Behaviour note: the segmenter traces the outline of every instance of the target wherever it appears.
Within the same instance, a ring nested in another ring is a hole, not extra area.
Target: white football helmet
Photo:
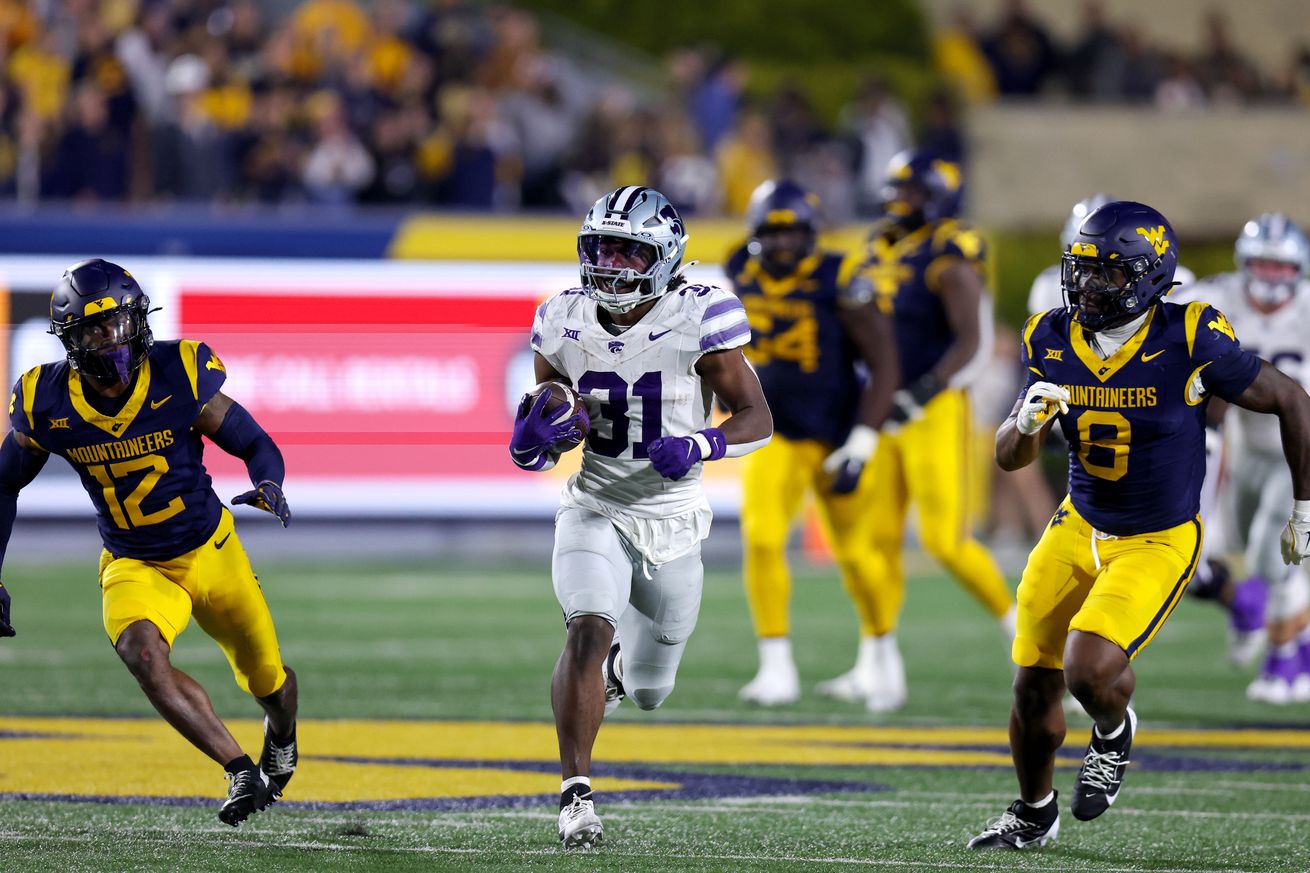
[[[1300,281],[1306,277],[1310,261],[1310,243],[1297,225],[1283,213],[1266,213],[1247,222],[1235,243],[1235,262],[1244,275],[1248,294],[1259,304],[1275,307],[1291,299]],[[1271,261],[1294,265],[1296,273],[1283,280],[1273,281],[1255,276],[1250,264],[1252,260]]]
[[[1067,250],[1077,235],[1082,222],[1091,212],[1117,199],[1103,193],[1096,193],[1082,200],[1075,204],[1062,230],[1060,237],[1062,250]]]
[[[598,199],[585,218],[578,236],[578,254],[584,293],[610,312],[621,313],[662,295],[680,272],[688,238],[684,225],[672,203],[656,189],[642,186],[624,186]],[[605,237],[626,239],[647,248],[650,256],[649,265],[643,273],[630,268],[603,267],[599,265],[598,251],[600,242]]]

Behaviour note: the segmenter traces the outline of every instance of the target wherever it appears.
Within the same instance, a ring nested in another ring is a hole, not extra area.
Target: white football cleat
[[[1236,665],[1242,667],[1247,667],[1254,663],[1264,651],[1267,643],[1267,632],[1263,627],[1253,631],[1237,631],[1230,627],[1228,631],[1228,654],[1231,661]]]
[[[603,831],[602,824],[594,809],[594,802],[575,795],[571,803],[560,810],[558,821],[558,833],[562,846],[566,850],[581,848],[586,850],[602,843]]]
[[[876,669],[874,686],[866,699],[866,707],[868,711],[878,713],[892,712],[901,709],[906,703],[908,691],[903,661],[897,645],[895,634],[891,633],[875,638],[876,650],[875,665]]]
[[[787,637],[771,637],[758,640],[760,666],[756,676],[739,691],[739,699],[745,702],[763,706],[781,706],[798,702],[800,695],[800,688],[798,672],[791,652],[790,641]]]
[[[821,682],[816,685],[816,691],[819,695],[846,702],[855,702],[867,699],[874,689],[875,683],[875,676],[872,670],[861,669],[858,665],[847,672],[832,679]]]
[[[796,703],[800,697],[799,677],[794,665],[762,666],[754,679],[740,690],[739,698],[744,702],[765,706],[781,706]]]
[[[1251,682],[1246,689],[1246,696],[1249,700],[1277,705],[1285,705],[1294,702],[1293,686],[1284,677],[1265,675],[1261,675]]]
[[[1303,672],[1297,676],[1291,686],[1291,696],[1292,702],[1301,703],[1310,702],[1310,673]]]

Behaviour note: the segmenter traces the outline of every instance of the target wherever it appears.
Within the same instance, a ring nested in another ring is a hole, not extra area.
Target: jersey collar
[[[1070,320],[1070,337],[1071,345],[1077,356],[1087,369],[1103,383],[1111,378],[1137,354],[1149,333],[1157,307],[1152,307],[1141,327],[1116,352],[1106,359],[1101,359],[1091,348],[1081,324],[1076,321]]]
[[[69,394],[72,405],[79,415],[87,422],[103,430],[111,436],[117,438],[122,437],[143,406],[148,392],[150,381],[150,362],[148,358],[143,364],[133,390],[127,401],[116,416],[109,416],[95,409],[85,397],[82,381],[78,374],[70,369],[68,378]]]

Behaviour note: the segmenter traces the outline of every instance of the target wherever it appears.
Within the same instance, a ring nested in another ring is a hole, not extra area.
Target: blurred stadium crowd
[[[960,160],[968,150],[960,121],[960,104],[1012,98],[1143,103],[1172,108],[1239,102],[1310,103],[1310,46],[1301,46],[1283,69],[1267,58],[1263,68],[1234,48],[1223,12],[1210,13],[1204,51],[1190,56],[1144,41],[1136,29],[1109,19],[1094,0],[1084,4],[1078,42],[1061,45],[1021,0],[1011,0],[997,20],[978,24],[963,5],[931,39],[942,86],[925,103],[914,124],[886,81],[871,77],[859,82],[835,120],[824,120],[799,86],[751,92],[747,64],[704,48],[677,48],[662,60],[659,89],[544,46],[537,16],[523,9],[450,0],[304,0],[279,17],[270,4],[247,0],[2,0],[0,18],[4,58],[0,101],[0,196],[20,200],[431,205],[465,210],[584,209],[602,192],[623,184],[655,184],[687,213],[743,213],[751,191],[764,179],[789,174],[820,195],[829,222],[875,212],[886,161],[912,143]]]

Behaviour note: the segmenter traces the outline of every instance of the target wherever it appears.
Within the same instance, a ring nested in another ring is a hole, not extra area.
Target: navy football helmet
[[[776,276],[782,276],[794,270],[799,262],[812,253],[815,247],[819,225],[818,198],[793,181],[784,179],[765,181],[753,192],[747,211],[747,222],[751,236],[747,251],[759,260],[768,272]]]
[[[130,382],[133,374],[145,361],[154,340],[148,324],[149,299],[129,272],[117,265],[101,259],[91,259],[74,264],[66,270],[51,296],[50,307],[51,332],[59,339],[65,348],[70,366],[79,373],[106,382]]]
[[[1062,287],[1075,320],[1091,331],[1114,327],[1127,322],[1144,312],[1170,290],[1178,262],[1177,241],[1171,226],[1160,212],[1143,204],[1130,201],[1113,201],[1093,210],[1082,222],[1062,258]]]
[[[1277,308],[1291,300],[1310,267],[1310,242],[1295,222],[1282,213],[1265,213],[1247,222],[1235,244],[1235,260],[1245,279],[1247,294],[1257,303],[1267,309]]]
[[[913,229],[923,224],[957,216],[962,204],[964,183],[961,165],[927,150],[919,149],[905,151],[895,156],[889,164],[887,181],[882,193],[884,215],[892,222],[908,229]]]

